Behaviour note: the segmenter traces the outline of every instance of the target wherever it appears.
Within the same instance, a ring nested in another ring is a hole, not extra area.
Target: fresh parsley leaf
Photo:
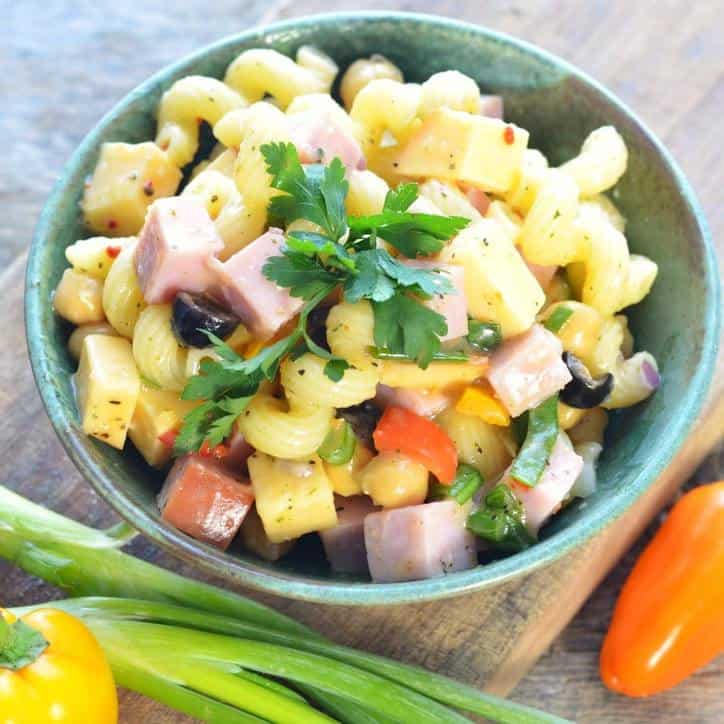
[[[212,447],[219,444],[231,434],[234,422],[249,404],[254,394],[242,397],[225,397],[217,401],[209,400],[200,405],[185,416],[181,429],[174,443],[174,454],[179,455],[200,449],[206,441]]]
[[[383,302],[373,302],[375,319],[374,330],[374,339],[376,346],[392,353],[401,353],[413,360],[424,370],[440,348],[440,337],[447,333],[447,325],[443,316],[425,306],[414,298],[405,294],[398,294]]]
[[[379,302],[383,302],[395,295],[396,289],[395,281],[378,264],[379,257],[377,248],[360,252],[356,256],[356,275],[349,277],[345,285],[345,299],[350,302],[356,302],[364,298]]]
[[[262,268],[264,276],[278,285],[289,289],[291,295],[305,300],[309,300],[319,295],[323,289],[332,289],[344,280],[344,276],[335,270],[326,268],[318,256],[310,256],[305,253],[286,249],[282,255],[269,257]]]
[[[446,241],[468,225],[469,220],[463,217],[403,212],[384,210],[381,214],[353,217],[349,217],[350,236],[353,241],[373,233],[382,238],[397,249],[408,258],[433,255],[442,249]]]
[[[429,297],[446,294],[455,294],[455,289],[448,276],[442,269],[422,269],[409,266],[404,264],[399,260],[393,257],[385,249],[377,249],[376,253],[378,266],[392,279],[399,285],[418,295]]]
[[[270,216],[286,225],[298,219],[305,219],[321,227],[332,241],[336,241],[346,233],[347,223],[344,201],[348,191],[348,184],[344,177],[344,167],[340,160],[335,158],[327,167],[318,164],[302,166],[295,146],[290,143],[272,143],[261,146],[261,151],[272,179],[272,187],[284,192],[272,198],[269,205]]]
[[[322,235],[311,232],[294,231],[287,237],[286,248],[306,255],[311,257],[320,256],[325,266],[331,266],[339,269],[351,271],[355,269],[355,259],[344,246]]]
[[[397,189],[390,189],[387,194],[384,203],[384,211],[405,212],[409,207],[417,198],[419,193],[418,186],[416,183],[401,184]]]

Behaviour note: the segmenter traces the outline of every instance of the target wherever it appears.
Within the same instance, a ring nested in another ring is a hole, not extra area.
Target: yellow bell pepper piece
[[[500,401],[480,387],[474,386],[469,386],[465,390],[456,404],[456,410],[460,413],[478,417],[488,424],[505,427],[510,424],[510,417],[507,411]]]
[[[8,612],[0,611],[0,721],[9,721],[15,724],[39,724],[44,721],[59,724],[118,724],[118,703],[116,689],[111,671],[100,646],[90,631],[77,619],[62,611],[48,608],[36,610],[20,619],[20,623]],[[26,636],[18,637],[17,625],[32,629],[31,640]]]

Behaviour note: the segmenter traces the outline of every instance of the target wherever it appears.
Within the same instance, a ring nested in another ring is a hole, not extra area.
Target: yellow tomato
[[[117,724],[118,718],[117,692],[110,668],[100,647],[93,635],[80,621],[66,613],[55,609],[39,609],[21,618],[20,622],[26,626],[20,632],[16,625],[16,619],[8,612],[0,612],[0,724],[38,724],[43,721],[52,724]],[[3,651],[3,640],[7,645],[11,637],[15,638],[16,645]],[[29,661],[18,668],[19,657]]]

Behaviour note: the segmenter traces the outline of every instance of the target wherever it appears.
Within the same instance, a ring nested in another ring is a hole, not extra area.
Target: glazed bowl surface
[[[576,547],[621,515],[655,480],[682,443],[703,402],[716,358],[719,318],[718,274],[707,225],[694,193],[671,156],[629,109],[603,87],[569,64],[529,44],[481,27],[430,16],[388,13],[352,13],[309,17],[249,30],[222,40],[160,71],[130,93],[95,126],[69,160],[39,219],[29,256],[26,287],[26,325],[30,357],[38,388],[57,434],[79,470],[110,505],[143,534],[182,559],[222,578],[284,596],[335,604],[372,605],[424,601],[486,588],[546,565]],[[343,69],[355,58],[381,52],[403,69],[406,79],[419,82],[436,72],[454,68],[474,78],[484,92],[504,95],[507,119],[531,131],[530,145],[543,151],[555,165],[574,156],[589,131],[610,123],[623,135],[629,150],[629,167],[613,196],[627,219],[627,235],[632,251],[648,255],[659,264],[659,276],[651,294],[629,314],[638,349],[648,349],[659,361],[664,384],[650,400],[612,418],[599,471],[599,488],[591,498],[568,507],[543,530],[540,543],[527,551],[469,570],[434,579],[381,585],[330,573],[320,548],[310,539],[279,563],[268,563],[234,546],[226,554],[186,536],[161,520],[155,501],[163,476],[147,466],[130,445],[121,453],[83,434],[74,400],[71,379],[75,366],[65,347],[70,328],[53,313],[51,297],[66,264],[64,248],[87,234],[78,211],[84,181],[94,168],[102,142],[110,141],[141,142],[155,137],[154,114],[161,95],[173,82],[189,73],[220,77],[231,60],[246,48],[271,47],[290,55],[303,44],[313,44],[330,54]]]

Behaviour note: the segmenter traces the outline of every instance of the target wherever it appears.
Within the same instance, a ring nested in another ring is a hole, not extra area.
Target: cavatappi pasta
[[[159,503],[164,518],[185,532],[224,548],[235,538],[254,499],[243,540],[283,556],[302,535],[319,533],[329,560],[349,573],[382,580],[404,580],[440,575],[477,564],[475,534],[488,554],[513,551],[534,543],[539,527],[569,501],[596,493],[596,463],[605,450],[607,411],[643,402],[661,383],[655,358],[637,349],[624,312],[649,294],[658,273],[655,261],[629,251],[625,218],[608,194],[626,172],[628,153],[623,137],[610,125],[591,131],[575,157],[556,167],[530,143],[527,131],[503,119],[475,80],[454,69],[436,73],[421,83],[407,82],[398,66],[380,55],[357,59],[340,75],[334,59],[306,45],[292,58],[268,48],[245,50],[219,78],[191,76],[177,80],[161,97],[155,142],[104,144],[81,204],[89,234],[66,248],[68,264],[53,299],[56,312],[77,327],[69,336],[69,354],[79,362],[76,385],[84,431],[120,449],[129,438],[151,466],[170,469]],[[208,156],[199,158],[200,124],[208,124],[216,143]]]

